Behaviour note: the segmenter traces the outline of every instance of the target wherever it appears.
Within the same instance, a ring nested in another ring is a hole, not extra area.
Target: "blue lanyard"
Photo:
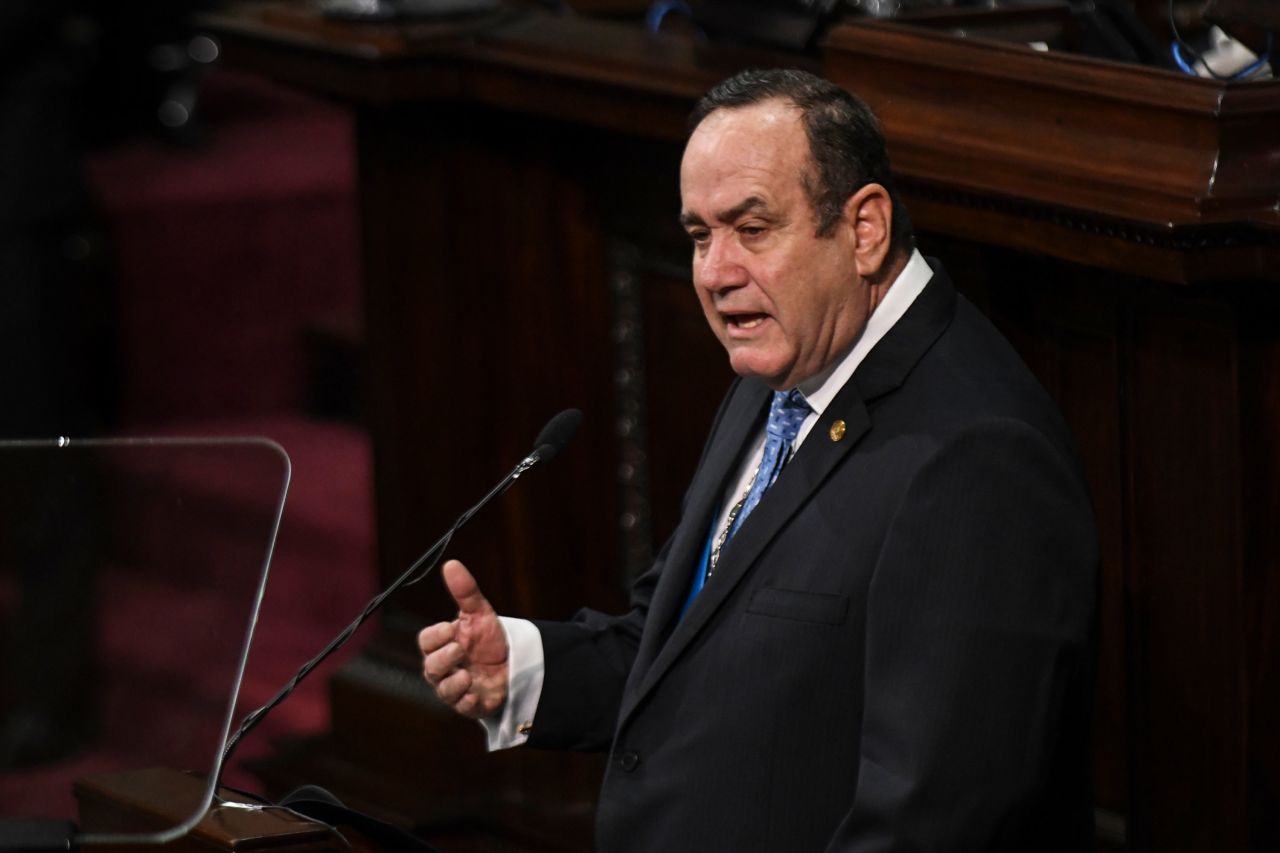
[[[684,617],[692,603],[705,584],[713,544],[716,538],[716,523],[719,518],[713,517],[711,521],[711,527],[703,551],[694,571],[690,590],[680,612],[680,619]]]

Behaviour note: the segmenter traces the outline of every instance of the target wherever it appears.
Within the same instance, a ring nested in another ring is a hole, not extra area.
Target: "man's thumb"
[[[442,568],[443,578],[447,589],[456,602],[461,613],[466,614],[480,613],[489,609],[489,604],[481,592],[473,576],[459,560],[448,560]]]

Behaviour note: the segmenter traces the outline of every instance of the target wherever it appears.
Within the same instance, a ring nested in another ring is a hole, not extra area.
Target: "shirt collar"
[[[868,319],[861,333],[846,355],[832,365],[797,386],[816,415],[820,416],[871,350],[906,312],[928,283],[934,273],[918,250],[913,250],[909,260]]]

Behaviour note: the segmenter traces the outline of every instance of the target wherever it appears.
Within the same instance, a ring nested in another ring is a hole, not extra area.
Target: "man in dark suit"
[[[681,522],[621,617],[584,611],[567,624],[497,618],[462,563],[445,564],[445,581],[459,605],[459,619],[423,629],[424,673],[445,702],[485,723],[492,748],[514,744],[612,751],[596,818],[601,850],[1084,851],[1093,846],[1087,745],[1096,540],[1089,502],[1065,427],[1053,404],[1002,337],[954,290],[943,270],[914,251],[907,217],[895,200],[880,130],[866,106],[829,83],[800,72],[745,72],[713,89],[696,108],[681,170],[682,221],[693,242],[693,279],[704,313],[739,375],[721,407],[685,501]]]

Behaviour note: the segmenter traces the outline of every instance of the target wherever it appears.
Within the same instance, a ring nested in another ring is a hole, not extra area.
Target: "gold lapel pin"
[[[830,439],[834,442],[839,442],[844,436],[846,432],[846,421],[837,418],[832,424],[829,431]]]

